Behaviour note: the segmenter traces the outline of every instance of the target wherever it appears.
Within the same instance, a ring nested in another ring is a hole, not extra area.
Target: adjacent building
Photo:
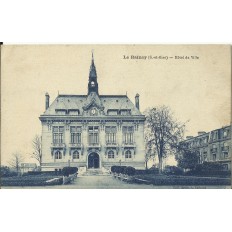
[[[121,165],[132,166],[138,169],[145,169],[144,126],[145,116],[140,113],[139,106],[139,93],[135,97],[135,104],[125,95],[100,95],[97,78],[97,74],[93,56],[89,72],[88,89],[87,95],[58,95],[52,104],[49,104],[50,98],[47,92],[45,96],[45,112],[39,117],[42,125],[42,163],[41,165],[42,171],[52,171],[59,170],[66,166],[86,167],[87,169],[94,168],[109,168],[113,165]]]
[[[186,146],[188,149],[198,151],[199,155],[199,163],[208,162],[217,162],[221,163],[224,167],[225,170],[231,170],[231,148],[232,150],[231,143],[231,126],[224,126],[226,127],[219,128],[207,133],[203,131],[198,132],[198,136],[195,137],[191,136],[187,136],[185,141],[184,142]]]

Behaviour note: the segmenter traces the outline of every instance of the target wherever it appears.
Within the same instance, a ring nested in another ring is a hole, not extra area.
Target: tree
[[[39,163],[40,167],[41,166],[42,158],[42,145],[41,136],[37,135],[36,135],[32,141],[33,153],[31,155],[32,158],[36,159]]]
[[[151,139],[150,141],[151,136],[149,130],[148,131],[146,127],[145,129],[145,161],[146,171],[148,168],[148,162],[151,158],[155,157],[155,154],[154,143],[152,143]]]
[[[176,159],[178,163],[178,167],[180,167],[184,169],[188,169],[192,170],[195,169],[199,161],[199,153],[197,151],[183,150],[182,150],[180,155],[176,156]]]
[[[163,159],[167,157],[168,155],[173,154],[177,154],[179,146],[179,142],[184,139],[185,123],[180,123],[174,118],[173,114],[170,109],[166,106],[160,106],[160,107],[149,109],[145,111],[146,120],[145,121],[145,137],[150,144],[154,145],[157,156],[158,154],[159,166],[159,172],[162,172],[163,166]]]
[[[20,153],[16,152],[12,154],[12,157],[9,162],[8,162],[11,167],[15,169],[18,174],[20,171],[20,166],[24,159],[24,158]]]

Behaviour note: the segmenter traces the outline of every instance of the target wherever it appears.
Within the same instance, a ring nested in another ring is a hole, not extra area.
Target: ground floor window
[[[108,159],[114,159],[114,152],[112,150],[108,152]]]
[[[62,159],[62,155],[60,151],[56,151],[55,154],[55,159]]]
[[[74,151],[73,154],[73,159],[79,159],[80,157],[79,156],[79,152],[78,151]]]
[[[213,161],[216,161],[216,154],[212,154],[213,157]]]
[[[132,158],[132,155],[130,150],[127,150],[125,153],[125,158],[128,159]]]

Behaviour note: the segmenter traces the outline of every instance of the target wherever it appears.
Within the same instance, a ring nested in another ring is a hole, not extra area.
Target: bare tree
[[[185,123],[180,123],[174,118],[173,114],[170,109],[166,106],[160,106],[160,107],[149,109],[145,113],[146,117],[145,126],[145,138],[147,138],[148,144],[155,146],[155,149],[158,156],[159,164],[159,171],[162,172],[163,166],[163,159],[167,157],[167,156],[171,154],[175,154],[178,150],[179,142],[183,140],[185,128]]]
[[[16,152],[14,153],[13,153],[11,158],[9,162],[8,162],[10,166],[16,170],[18,174],[20,172],[20,168],[21,164],[24,160],[24,158],[20,153]]]
[[[31,155],[32,158],[36,159],[39,163],[40,167],[41,166],[42,158],[42,147],[41,136],[37,135],[36,135],[32,141],[33,153]]]

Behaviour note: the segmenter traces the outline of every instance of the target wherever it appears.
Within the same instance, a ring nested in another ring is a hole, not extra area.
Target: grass
[[[5,177],[1,177],[1,186],[40,186],[55,185],[59,185],[63,183],[63,180],[61,176],[51,175],[46,175],[43,174],[39,175],[35,175],[23,176]],[[60,178],[55,181],[51,182],[47,182],[45,181],[49,180],[55,178]]]
[[[147,174],[143,174],[139,175],[135,175],[134,178],[133,182],[138,183],[142,183],[141,180],[145,180],[147,182],[144,182],[143,183],[151,184],[156,185],[184,185],[182,186],[191,185],[195,186],[202,185],[227,185],[225,186],[231,185],[231,179],[229,178],[223,178],[209,177],[205,177],[185,176],[171,176],[165,175]]]

